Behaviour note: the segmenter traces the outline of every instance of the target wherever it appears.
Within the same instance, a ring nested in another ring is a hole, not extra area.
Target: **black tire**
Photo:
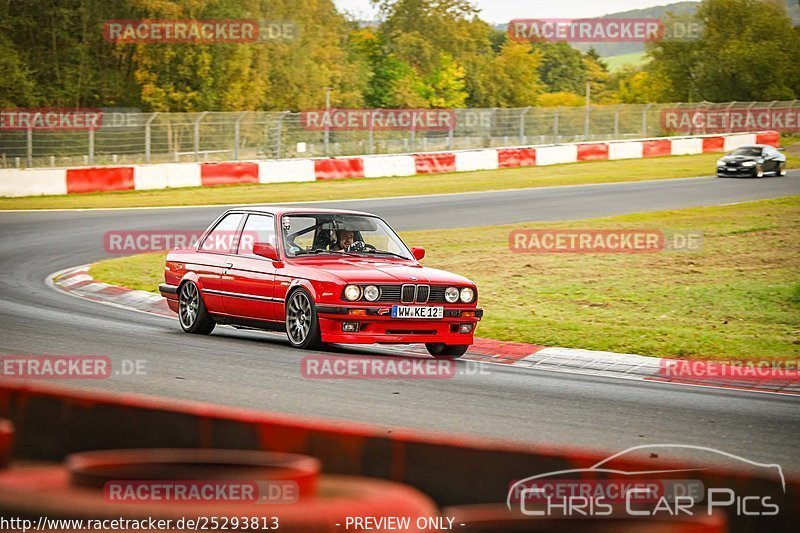
[[[318,317],[313,299],[304,289],[297,289],[287,297],[285,309],[285,321],[287,336],[292,347],[300,349],[315,349],[321,346],[321,336]]]
[[[425,345],[430,355],[438,359],[456,359],[465,354],[469,347],[468,345],[448,345],[441,343],[426,343]]]
[[[195,283],[191,281],[187,281],[179,288],[179,307],[178,316],[181,327],[186,333],[209,335],[217,325],[208,313],[199,290]]]
[[[762,178],[764,177],[764,173],[763,166],[759,164],[757,164],[754,170],[753,177],[758,178]]]
[[[786,167],[786,163],[782,161],[779,165],[775,175],[779,177],[786,176],[787,172]]]

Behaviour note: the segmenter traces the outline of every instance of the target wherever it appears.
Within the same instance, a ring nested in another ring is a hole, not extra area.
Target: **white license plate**
[[[391,315],[394,318],[423,319],[439,319],[443,318],[443,307],[408,306],[392,306]]]

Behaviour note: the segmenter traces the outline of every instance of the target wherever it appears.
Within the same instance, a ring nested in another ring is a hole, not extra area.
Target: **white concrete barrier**
[[[301,182],[315,181],[319,173],[323,179],[339,172],[341,178],[364,176],[368,178],[415,175],[436,172],[491,170],[499,168],[499,150],[489,149],[413,154],[376,155],[329,159],[300,159],[252,161],[258,165],[258,179],[260,183]],[[0,169],[0,196],[14,197],[50,194],[67,194],[67,169]],[[133,166],[134,189],[141,190],[202,186],[201,163],[167,163]],[[670,153],[674,155],[703,154],[703,137],[724,138],[724,151],[730,151],[740,146],[757,142],[757,133],[736,133],[683,137],[660,138],[670,142]],[[515,147],[535,150],[537,166],[573,163],[578,161],[578,147],[576,143],[569,144]],[[592,143],[608,147],[608,160],[643,158],[644,142],[659,139],[641,139]],[[93,182],[92,168],[84,168],[81,173],[89,185],[79,189],[83,192],[106,190]],[[98,167],[98,183],[102,182],[102,175],[120,167]],[[708,144],[711,151],[720,149],[717,141]],[[663,154],[663,150],[648,150],[648,155]],[[428,161],[418,173],[419,160]],[[763,134],[775,134],[775,132],[759,132]],[[429,160],[436,160],[432,168]]]
[[[455,164],[457,172],[466,171],[489,170],[498,169],[498,152],[494,149],[457,152],[455,154]]]
[[[63,195],[67,193],[66,169],[2,169],[0,173],[0,196],[9,197],[35,196],[42,195]]]
[[[741,146],[756,143],[756,134],[750,133],[745,133],[743,134],[732,134],[725,137],[724,147],[724,151],[727,152],[735,149]]]
[[[314,160],[308,159],[298,159],[296,160],[285,160],[259,161],[259,183],[297,182],[316,181]]]
[[[200,163],[164,163],[166,164],[140,165],[134,167],[134,184],[136,190],[151,190],[168,188],[197,187],[202,185]]]
[[[411,176],[416,174],[415,158],[411,155],[372,155],[362,157],[365,178],[370,178],[396,176]]]
[[[536,165],[539,166],[577,162],[577,145],[572,144],[566,145],[556,145],[536,147]]]
[[[671,155],[690,155],[703,153],[703,142],[702,138],[677,138],[671,140]]]
[[[609,142],[609,152],[608,159],[611,160],[637,158],[643,158],[643,143],[640,141],[631,141],[629,142]]]

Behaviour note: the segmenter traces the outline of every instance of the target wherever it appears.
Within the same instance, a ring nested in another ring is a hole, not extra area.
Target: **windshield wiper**
[[[300,250],[294,253],[294,256],[303,255],[329,254],[334,255],[345,255],[358,257],[359,255],[355,253],[347,252],[339,250],[338,251],[332,250],[327,250],[319,248],[316,248],[311,250]]]
[[[300,255],[307,255],[314,254],[327,253],[331,254],[336,252],[326,250],[319,248],[315,248],[317,249],[307,250],[302,250],[302,249],[295,252],[294,253],[295,256]]]
[[[407,260],[408,258],[399,254],[394,253],[392,252],[381,250],[375,250],[367,249],[362,252],[364,253],[368,253],[384,255],[388,255],[396,257]]]

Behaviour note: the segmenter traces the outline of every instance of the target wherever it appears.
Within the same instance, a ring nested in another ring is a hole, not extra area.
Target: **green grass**
[[[93,264],[88,272],[97,280],[132,289],[158,293],[158,285],[164,282],[164,276],[165,252],[153,252],[124,257],[120,257],[106,260]]]
[[[408,177],[334,180],[300,183],[262,184],[186,188],[148,191],[129,191],[15,198],[0,198],[0,209],[92,208],[255,203],[270,203],[304,201],[317,201],[495,190],[536,187],[677,178],[710,174],[720,154],[665,157],[636,160],[588,162],[560,165]]]
[[[478,330],[479,336],[553,346],[562,346],[669,357],[711,358],[725,360],[764,359],[797,359],[800,355],[800,223],[800,196],[725,206],[687,209],[568,222],[409,232],[401,234],[408,245],[427,247],[425,265],[461,273],[478,283],[480,304],[487,312]],[[521,254],[508,250],[508,232],[517,228],[636,229],[688,229],[705,232],[702,252],[633,254]],[[151,291],[162,281],[163,253],[106,260],[92,267],[90,273],[99,280]]]
[[[639,66],[644,64],[648,61],[648,57],[644,51],[639,52],[634,52],[601,58],[607,64],[609,71],[613,72],[627,65]]]

